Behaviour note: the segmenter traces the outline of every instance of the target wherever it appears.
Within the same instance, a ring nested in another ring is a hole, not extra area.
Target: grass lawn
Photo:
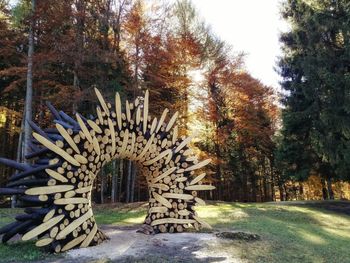
[[[274,203],[252,204],[215,202],[209,205],[196,208],[199,215],[214,227],[214,231],[234,230],[255,233],[261,236],[261,241],[250,242],[240,241],[232,241],[224,242],[224,246],[218,248],[218,252],[223,251],[240,255],[241,258],[249,262],[313,262],[317,263],[328,262],[350,262],[350,251],[348,247],[350,240],[350,216],[344,214],[332,212],[312,205],[295,204],[281,205]],[[109,206],[105,205],[94,207],[95,217],[99,224],[131,225],[141,223],[146,213],[146,204],[139,203],[130,205]],[[45,259],[49,257],[56,257],[34,247],[34,242],[19,242],[12,246],[0,244],[0,262],[25,262]],[[9,222],[20,210],[0,209],[0,227]],[[337,204],[332,201],[332,205]]]

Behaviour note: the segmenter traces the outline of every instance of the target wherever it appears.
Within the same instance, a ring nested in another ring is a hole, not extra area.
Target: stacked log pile
[[[169,110],[165,109],[161,117],[152,119],[148,113],[149,96],[147,90],[142,104],[138,98],[130,104],[127,100],[123,111],[119,94],[115,95],[115,105],[105,102],[100,92],[96,89],[96,93],[101,106],[97,108],[97,119],[87,119],[77,113],[75,120],[62,111],[58,111],[48,102],[48,106],[54,117],[55,127],[43,130],[34,123],[30,123],[34,131],[31,147],[32,153],[25,157],[33,160],[32,164],[23,164],[0,157],[0,162],[16,169],[18,172],[12,175],[6,188],[0,188],[0,194],[9,195],[17,195],[25,209],[25,213],[17,216],[16,221],[0,229],[4,243],[17,234],[22,235],[22,240],[37,238],[36,246],[46,246],[56,253],[78,247],[85,247],[99,244],[107,238],[97,227],[91,205],[91,192],[96,175],[104,165],[114,159],[127,159],[140,163],[144,167],[149,188],[149,209],[142,232],[147,233],[181,232],[190,227],[211,227],[198,217],[194,209],[194,205],[205,204],[197,195],[198,191],[215,189],[213,186],[201,184],[205,173],[196,174],[196,172],[209,163],[210,159],[199,162],[188,145],[192,138],[179,138],[176,123],[178,113],[174,114],[167,124],[165,121]]]

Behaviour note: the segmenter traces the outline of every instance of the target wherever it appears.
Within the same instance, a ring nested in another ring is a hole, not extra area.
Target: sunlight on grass
[[[144,220],[146,215],[142,215],[138,217],[134,217],[128,218],[120,222],[134,224],[139,224],[143,223]]]
[[[231,241],[223,243],[214,253],[222,254],[227,253],[235,256],[239,255],[244,262],[295,262],[299,263],[310,262],[320,263],[337,262],[349,262],[350,254],[348,247],[350,240],[350,217],[346,215],[332,212],[308,206],[290,204],[286,205],[275,203],[237,203],[211,202],[210,205],[196,207],[197,215],[213,226],[214,231],[240,231],[257,234],[261,237],[260,241],[255,242]],[[147,212],[147,203],[135,203],[137,204],[99,205],[94,206],[94,214],[98,224],[117,225],[129,225],[142,224]],[[19,242],[18,245],[12,246],[0,245],[0,253],[8,261],[17,262],[16,255],[27,261],[41,259],[45,256],[42,251],[35,248],[33,243]],[[0,226],[12,221],[15,215],[23,210],[1,209]],[[16,253],[20,250],[21,254]]]
[[[308,231],[303,230],[299,230],[297,231],[300,237],[309,242],[311,242],[315,244],[322,245],[326,244],[326,241],[324,239],[317,235],[313,234]]]

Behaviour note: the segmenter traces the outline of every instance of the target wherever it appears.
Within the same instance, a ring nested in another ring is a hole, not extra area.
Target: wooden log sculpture
[[[204,172],[196,176],[195,172],[209,163],[210,159],[199,162],[189,147],[190,138],[178,138],[178,129],[175,123],[178,113],[174,114],[166,124],[165,121],[168,110],[165,109],[159,120],[151,118],[148,113],[149,94],[147,90],[142,104],[137,98],[132,104],[126,101],[125,110],[122,110],[119,93],[115,97],[115,107],[105,101],[99,91],[95,89],[101,107],[97,107],[97,119],[87,119],[76,113],[76,121],[61,111],[59,112],[48,102],[48,106],[54,117],[55,128],[41,130],[35,123],[30,123],[34,131],[31,146],[32,153],[25,157],[33,160],[32,164],[25,164],[2,158],[0,162],[19,171],[10,177],[7,188],[0,188],[0,194],[17,196],[25,208],[25,213],[17,216],[16,221],[0,229],[4,243],[17,234],[22,235],[22,240],[37,238],[36,245],[40,247],[46,246],[52,251],[59,252],[78,247],[85,247],[98,244],[107,238],[98,228],[91,208],[91,192],[96,175],[105,163],[117,158],[132,160],[144,166],[149,189],[149,209],[141,231],[148,234],[163,232],[182,232],[185,228],[193,227],[198,230],[201,226],[211,227],[196,215],[193,207],[197,204],[204,204],[203,200],[197,197],[197,191],[214,189],[213,185],[202,185],[201,181],[205,176]]]

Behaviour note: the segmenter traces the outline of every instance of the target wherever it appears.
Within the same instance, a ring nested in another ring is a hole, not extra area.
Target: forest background
[[[350,139],[349,115],[350,5],[347,1],[299,0],[286,0],[281,5],[281,14],[291,26],[291,31],[281,34],[283,53],[276,67],[283,80],[281,93],[249,75],[244,65],[245,56],[217,36],[198,12],[191,1],[111,0],[20,0],[13,7],[5,0],[0,0],[0,156],[24,162],[30,151],[28,135],[31,131],[30,120],[45,128],[53,126],[47,102],[71,116],[78,112],[88,118],[96,115],[97,99],[93,91],[96,86],[111,103],[115,92],[119,92],[124,100],[132,100],[142,96],[147,89],[150,93],[150,113],[157,117],[166,107],[171,112],[180,111],[180,135],[196,134],[193,144],[200,159],[210,157],[214,161],[206,167],[207,183],[216,186],[216,190],[203,194],[205,199],[229,201],[257,202],[283,200],[349,199]],[[96,203],[147,201],[147,186],[141,167],[128,160],[117,160],[107,164],[96,179],[93,198]],[[16,171],[0,165],[0,187],[4,187],[10,175]],[[10,200],[2,199],[0,204],[7,206]]]

